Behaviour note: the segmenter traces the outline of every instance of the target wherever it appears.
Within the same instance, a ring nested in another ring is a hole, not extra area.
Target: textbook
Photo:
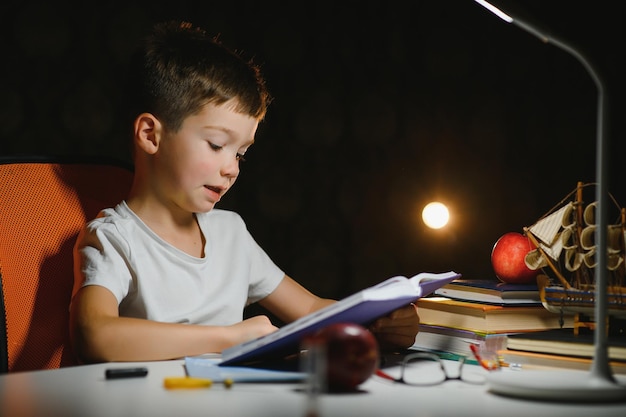
[[[219,365],[227,365],[272,358],[277,359],[299,351],[300,345],[304,337],[312,334],[318,330],[334,323],[347,322],[363,325],[367,325],[379,318],[399,308],[414,302],[420,298],[430,294],[438,288],[455,279],[459,278],[461,274],[452,271],[443,273],[421,273],[409,278],[401,276],[392,277],[378,284],[360,291],[326,307],[281,327],[277,331],[253,340],[225,349],[222,353],[222,361]]]
[[[541,305],[539,290],[536,284],[513,284],[501,282],[494,280],[455,280],[434,291],[436,295],[443,296],[454,299],[480,302],[503,305]]]
[[[443,352],[472,358],[473,354],[470,348],[470,344],[477,344],[490,351],[496,352],[503,349],[507,346],[507,337],[508,333],[493,333],[476,331],[440,326],[425,324],[421,323],[412,349],[423,350],[425,349],[437,352]]]
[[[574,324],[573,315],[563,315],[550,312],[542,306],[504,306],[465,301],[455,300],[445,297],[434,297],[420,298],[416,303],[421,323],[484,332],[507,333],[535,331],[564,327],[572,328]]]
[[[507,339],[507,349],[518,350],[542,353],[576,356],[589,358],[593,357],[595,352],[593,332],[581,331],[577,336],[572,329],[552,329],[547,331],[534,332],[527,334],[522,334],[510,335]],[[617,360],[626,361],[626,336],[623,335],[619,336],[610,335],[607,337],[608,355],[611,360]]]
[[[590,370],[592,363],[592,358],[556,354],[552,354],[505,349],[498,352],[498,355],[506,366],[517,369],[530,369],[553,368],[585,370]],[[618,374],[626,374],[626,361],[615,360],[610,359],[609,365],[613,373]]]

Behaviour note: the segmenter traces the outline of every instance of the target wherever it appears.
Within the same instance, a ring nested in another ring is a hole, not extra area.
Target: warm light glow
[[[429,227],[433,229],[439,229],[443,227],[448,223],[449,219],[449,212],[447,207],[443,204],[439,202],[431,202],[425,206],[422,212],[422,218],[425,224]]]

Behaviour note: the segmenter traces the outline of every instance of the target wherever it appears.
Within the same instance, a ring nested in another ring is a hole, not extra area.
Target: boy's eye
[[[224,147],[225,146],[218,145],[212,142],[209,142],[209,145],[212,150],[217,152],[222,150]],[[237,153],[236,156],[236,160],[240,162],[245,162],[245,158],[243,153]]]

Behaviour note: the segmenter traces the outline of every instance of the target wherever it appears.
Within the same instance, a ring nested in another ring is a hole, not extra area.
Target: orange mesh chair
[[[0,295],[0,319],[4,319],[5,326],[0,326],[0,373],[57,368],[77,364],[69,346],[68,310],[73,284],[73,246],[80,228],[103,208],[113,206],[125,198],[132,180],[132,169],[119,162],[93,158],[56,159],[5,157],[0,159]]]

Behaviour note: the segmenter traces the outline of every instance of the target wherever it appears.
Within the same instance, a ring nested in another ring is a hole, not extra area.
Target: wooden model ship
[[[537,248],[528,253],[525,260],[528,267],[534,270],[541,269],[544,273],[539,275],[538,282],[542,302],[545,308],[556,313],[565,314],[575,314],[577,318],[582,317],[590,318],[589,322],[593,321],[595,298],[595,289],[594,270],[596,263],[595,224],[595,212],[596,202],[585,203],[585,190],[594,189],[593,184],[584,184],[579,182],[576,188],[549,212],[531,226],[524,228],[524,232]],[[608,317],[620,320],[626,318],[625,254],[626,238],[626,209],[620,207],[613,196],[609,196],[613,204],[607,210],[609,222],[607,234],[607,263],[608,273],[607,277]],[[612,224],[610,219],[616,219]]]

